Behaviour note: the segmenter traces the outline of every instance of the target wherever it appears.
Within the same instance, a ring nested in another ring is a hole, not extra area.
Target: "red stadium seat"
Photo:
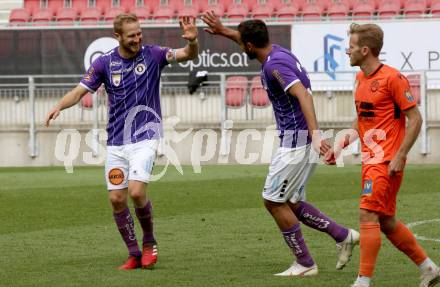
[[[48,9],[35,10],[32,19],[33,23],[37,23],[39,25],[47,25],[51,22],[53,18],[53,14],[52,10]]]
[[[137,15],[137,16],[140,21],[144,21],[149,19],[151,15],[151,9],[149,6],[143,5],[145,6],[139,6],[135,7],[130,10],[129,11]]]
[[[77,12],[78,14],[82,14],[82,12],[88,9],[88,0],[76,0],[72,1],[72,8],[74,8]]]
[[[163,5],[158,7],[157,7],[155,11],[153,13],[152,18],[157,21],[165,21],[173,19],[175,15],[175,11],[174,10],[171,6],[167,5]]]
[[[83,108],[92,108],[93,106],[93,95],[89,92],[81,98],[80,105]]]
[[[219,17],[224,17],[225,13],[225,9],[224,5],[219,3],[220,4],[208,5],[203,8],[203,12],[208,11],[214,11],[215,15],[217,15]]]
[[[24,7],[28,12],[31,15],[33,15],[33,12],[40,9],[40,0],[27,0],[25,1],[24,2]]]
[[[98,8],[101,13],[101,14],[105,14],[105,10],[106,11],[112,7],[114,7],[112,1],[113,0],[95,0],[95,8]]]
[[[251,84],[250,93],[251,91],[250,100],[250,104],[254,107],[264,107],[268,106],[270,102],[266,91],[262,85],[260,76],[256,76],[251,80]]]
[[[406,76],[409,82],[410,86],[411,94],[414,98],[418,105],[419,103],[420,105],[421,94],[420,75],[418,74],[410,74]]]
[[[64,8],[64,1],[54,0],[48,0],[47,8],[52,11],[53,16],[54,15],[62,8]]]
[[[136,7],[136,0],[120,0],[120,7],[124,9],[124,11],[128,12],[132,10]],[[141,7],[145,5],[146,4],[138,6]]]
[[[349,6],[346,4],[342,2],[332,2],[329,7],[327,13],[328,17],[331,19],[343,19],[347,17],[349,12]]]
[[[9,23],[12,25],[24,25],[30,21],[30,14],[27,9],[21,8],[17,8],[19,9],[13,9],[10,14],[9,19]]]
[[[82,24],[97,24],[97,23],[101,18],[101,10],[97,9],[99,8],[90,7],[84,10],[83,10],[80,16],[80,20]]]
[[[113,21],[116,17],[118,15],[122,13],[125,13],[125,10],[121,7],[112,7],[108,9],[107,9],[104,15],[104,21],[107,22],[113,22]]]
[[[239,107],[243,106],[247,91],[247,87],[248,81],[246,77],[242,76],[232,76],[227,78],[226,83],[226,105],[229,107]]]
[[[245,4],[230,4],[226,12],[227,16],[228,19],[235,20],[241,20],[245,18],[246,18],[249,13],[249,10],[247,5]]]
[[[404,9],[403,11],[406,18],[416,18],[422,16],[426,11],[428,6],[426,1],[424,0],[407,0],[404,5]]]
[[[288,3],[283,3],[279,4],[275,12],[275,17],[279,18],[277,19],[282,19],[291,20],[297,16],[298,14],[299,9],[300,5],[295,2],[286,2]]]
[[[257,5],[256,4],[252,10],[252,17],[254,18],[265,19],[271,19],[274,13],[274,6],[271,2],[263,4]]]
[[[354,19],[358,19],[363,20],[371,19],[374,14],[375,11],[374,2],[366,0],[357,0],[353,5],[352,15]]]
[[[306,20],[319,20],[324,13],[324,8],[322,5],[315,2],[306,2],[303,7],[302,14],[303,19]]]
[[[433,2],[431,5],[431,9],[430,7],[431,11],[432,17],[436,17],[434,18],[440,17],[440,1],[438,2]]]
[[[179,18],[185,16],[189,16],[196,17],[198,16],[200,11],[199,10],[198,6],[192,6],[194,5],[188,6],[190,5],[186,5],[179,9],[178,8],[178,12]]]
[[[77,12],[75,9],[71,8],[60,8],[60,10],[58,10],[56,17],[56,21],[58,25],[73,25],[77,18]]]
[[[387,19],[395,17],[399,15],[400,13],[400,1],[398,0],[383,0],[379,5],[378,12],[379,18],[383,19]]]

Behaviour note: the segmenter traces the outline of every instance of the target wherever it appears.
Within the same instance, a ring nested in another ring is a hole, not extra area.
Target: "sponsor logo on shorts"
[[[372,187],[373,183],[371,179],[367,179],[369,180],[364,180],[363,186],[362,195],[371,195],[372,191],[373,191]]]
[[[124,180],[124,172],[119,168],[114,168],[109,171],[108,176],[109,182],[114,185],[121,185]]]

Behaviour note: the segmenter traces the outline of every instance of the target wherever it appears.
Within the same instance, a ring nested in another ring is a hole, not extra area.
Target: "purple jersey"
[[[107,130],[108,136],[107,145],[114,146],[138,142],[147,139],[153,139],[158,138],[162,135],[161,116],[161,110],[159,94],[161,70],[168,64],[166,57],[166,53],[170,49],[157,46],[151,46],[147,45],[142,47],[136,56],[130,59],[123,58],[119,55],[118,47],[101,56],[94,61],[81,81],[80,84],[86,88],[91,92],[95,92],[99,88],[101,84],[104,84],[108,95],[109,105]]]
[[[297,98],[290,95],[288,91],[291,86],[300,81],[311,94],[311,84],[307,72],[301,65],[296,57],[288,50],[277,45],[272,45],[272,50],[262,65],[261,76],[263,86],[266,90],[273,107],[278,131],[281,141],[280,145],[289,148],[302,146],[311,142],[308,132],[308,127],[303,113]]]

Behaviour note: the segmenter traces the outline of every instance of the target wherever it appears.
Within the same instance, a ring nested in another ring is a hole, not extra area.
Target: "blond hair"
[[[127,23],[138,22],[138,17],[133,13],[124,13],[117,15],[113,22],[114,30],[115,33],[122,34],[122,27],[124,23]]]
[[[376,57],[378,57],[383,46],[383,40],[384,34],[382,29],[378,25],[374,24],[367,24],[359,25],[361,24],[352,23],[350,26],[349,34],[357,34],[359,38],[358,39],[358,44],[360,47],[365,46],[369,47],[372,53]]]

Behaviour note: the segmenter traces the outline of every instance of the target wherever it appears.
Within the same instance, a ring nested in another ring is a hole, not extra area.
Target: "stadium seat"
[[[305,2],[302,11],[302,16],[303,20],[319,20],[323,14],[324,12],[324,6],[318,3],[314,2]]]
[[[56,15],[56,21],[58,25],[73,25],[77,18],[77,12],[75,9],[71,8],[65,8],[63,7],[59,9]]]
[[[198,6],[194,5],[195,6],[186,5],[179,9],[178,10],[178,14],[179,18],[185,16],[189,16],[196,17],[198,16],[200,11],[199,10]]]
[[[56,15],[59,10],[64,7],[64,1],[54,0],[48,0],[47,7],[48,9],[52,11],[52,15]]]
[[[267,3],[253,6],[252,13],[251,13],[253,18],[264,19],[271,19],[274,13],[274,6],[271,1]]]
[[[144,21],[149,19],[151,15],[151,9],[149,6],[143,5],[145,6],[137,6],[133,8],[130,10],[129,11],[137,15],[137,16],[140,21]]]
[[[93,106],[93,95],[89,92],[81,98],[80,102],[80,106],[83,108],[92,108]]]
[[[353,19],[366,20],[371,19],[374,14],[375,10],[375,5],[373,1],[363,0],[358,0],[353,3],[353,7],[352,12]]]
[[[424,0],[407,0],[404,5],[404,8],[403,12],[406,18],[415,18],[420,17],[425,14],[426,11],[428,6],[426,1]]]
[[[270,102],[266,91],[262,85],[260,76],[255,76],[251,81],[251,87],[250,89],[251,93],[250,98],[250,103],[252,107],[264,107],[268,106]]]
[[[83,11],[87,9],[88,9],[88,0],[73,0],[72,3],[72,8],[74,8],[77,12],[78,14],[82,14]]]
[[[153,19],[160,22],[163,21],[167,21],[173,19],[175,15],[175,11],[174,10],[171,6],[167,5],[161,5],[156,8],[153,13],[152,16]]]
[[[48,9],[38,9],[40,10],[35,10],[33,15],[32,20],[33,23],[37,23],[37,25],[47,25],[51,22],[53,18],[53,14],[52,10]]]
[[[88,9],[83,10],[80,16],[80,20],[82,24],[97,24],[98,22],[101,18],[101,10],[97,9],[99,8],[92,7],[86,8]]]
[[[347,17],[349,13],[349,6],[343,2],[332,2],[329,7],[327,11],[327,14],[330,19],[334,20],[339,19],[343,19]]]
[[[409,74],[406,76],[409,82],[410,86],[411,93],[418,105],[419,103],[420,105],[421,94],[420,75],[418,74]]]
[[[24,25],[30,21],[30,14],[27,9],[21,8],[17,8],[19,9],[13,9],[10,14],[9,19],[10,26],[11,25]]]
[[[384,19],[389,19],[398,16],[400,13],[400,5],[401,5],[399,0],[384,0],[379,4],[378,13],[379,18]]]
[[[226,99],[225,99],[227,107],[239,107],[243,106],[247,91],[247,86],[248,82],[247,77],[241,76],[232,76],[227,78],[226,83]]]
[[[439,2],[435,2],[431,3],[431,9],[430,7],[431,13],[433,18],[437,18],[440,17],[440,0]]]
[[[219,4],[212,5],[208,5],[203,8],[203,12],[208,11],[214,11],[215,15],[217,15],[219,17],[224,17],[225,13],[225,9],[224,5],[219,3]]]
[[[40,0],[25,0],[24,3],[24,9],[26,9],[30,15],[33,15],[33,12],[36,10],[40,9]]]
[[[233,20],[242,20],[247,17],[247,16],[249,13],[249,9],[247,5],[243,3],[244,4],[232,4],[227,8],[226,15],[228,19]]]
[[[95,0],[95,5],[94,7],[99,9],[100,13],[105,15],[105,12],[109,10],[108,9],[115,7],[118,7],[119,9],[119,6],[113,6],[112,0]]]
[[[300,6],[297,2],[283,2],[278,5],[274,14],[276,18],[283,20],[290,20],[290,21],[298,15],[299,10]]]
[[[120,7],[126,12],[128,12],[132,10],[136,7],[136,0],[120,0]],[[145,6],[145,4],[141,5],[138,6],[140,7]]]
[[[116,17],[118,15],[122,13],[125,13],[125,10],[121,7],[112,7],[108,9],[107,9],[104,15],[104,21],[108,23],[113,22],[113,21]]]

